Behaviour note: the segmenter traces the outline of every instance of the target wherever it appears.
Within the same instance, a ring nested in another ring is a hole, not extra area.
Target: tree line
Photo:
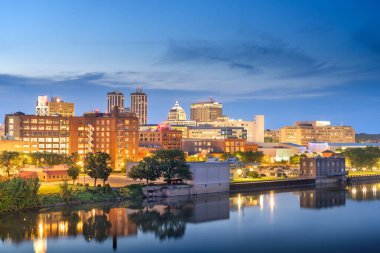
[[[64,164],[68,166],[68,175],[72,178],[74,184],[81,171],[94,179],[94,183],[95,187],[98,179],[102,180],[104,185],[113,169],[110,167],[111,158],[108,153],[100,152],[86,154],[83,163],[80,159],[78,153],[73,153],[70,155],[50,153],[26,153],[11,151],[2,151],[0,154],[0,172],[9,179],[20,173],[21,169],[28,165],[33,165],[37,167],[50,167],[55,165]]]
[[[192,178],[189,166],[186,162],[186,158],[184,153],[179,150],[159,150],[151,157],[146,157],[131,169],[128,173],[129,177],[135,180],[145,180],[147,185],[148,184],[155,181],[161,177],[170,185],[174,179],[183,180],[189,180]]]

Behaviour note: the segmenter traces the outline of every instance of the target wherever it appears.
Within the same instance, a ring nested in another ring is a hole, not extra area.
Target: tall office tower
[[[142,92],[141,88],[138,88],[135,93],[131,93],[131,105],[130,109],[133,114],[134,112],[139,119],[139,121],[140,125],[144,125],[147,124],[147,96],[146,94]]]
[[[195,103],[191,104],[191,120],[193,120],[199,122],[210,122],[218,120],[216,119],[222,116],[222,104],[217,102],[212,99],[211,97],[209,101]]]
[[[41,116],[48,116],[49,114],[48,97],[46,96],[38,96],[38,99],[36,105],[36,115]]]
[[[107,113],[111,113],[115,106],[116,107],[117,105],[119,113],[124,111],[124,97],[123,93],[115,91],[111,92],[108,92],[107,95]]]

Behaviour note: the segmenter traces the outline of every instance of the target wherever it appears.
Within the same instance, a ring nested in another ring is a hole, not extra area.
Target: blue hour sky
[[[224,105],[224,114],[234,118],[251,119],[254,114],[264,114],[266,118],[266,128],[278,128],[298,120],[329,120],[335,124],[352,125],[359,132],[380,133],[380,1],[334,1],[210,0],[138,0],[134,1],[98,0],[38,0],[34,1],[2,0],[0,6],[0,115],[19,111],[33,114],[37,95],[60,95],[64,100],[75,102],[77,115],[98,108],[105,111],[106,92],[117,89],[127,95],[140,85],[149,97],[149,123],[157,123],[165,119],[168,111],[177,99],[187,111],[191,102],[207,99],[211,96]]]

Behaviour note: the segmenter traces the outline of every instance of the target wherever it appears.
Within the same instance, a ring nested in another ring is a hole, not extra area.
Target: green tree
[[[13,173],[21,168],[25,165],[24,163],[25,159],[21,156],[19,152],[9,151],[2,151],[0,154],[0,167],[3,172],[4,173],[10,178]]]
[[[67,159],[67,164],[69,167],[68,172],[67,170],[68,176],[70,176],[72,179],[74,184],[76,179],[78,178],[80,172],[79,157],[78,153],[72,153]]]
[[[259,151],[248,151],[246,152],[238,151],[234,153],[234,156],[238,157],[240,161],[244,162],[245,163],[259,162],[261,163],[263,159],[264,155],[263,152]]]
[[[150,183],[148,182],[150,181],[154,181],[158,179],[161,175],[160,166],[157,160],[153,157],[148,157],[141,161],[140,161],[138,165],[132,167],[128,174],[129,177],[135,180],[146,180],[146,184]]]
[[[161,150],[157,151],[153,158],[157,160],[161,172],[161,176],[164,178],[167,183],[171,183],[172,179],[175,178],[188,180],[192,178],[189,166],[186,162],[185,154],[181,151],[176,149],[177,150]]]
[[[94,179],[94,186],[96,186],[96,182],[98,178],[103,180],[103,185],[104,185],[112,171],[112,169],[109,164],[111,160],[110,154],[102,152],[97,152],[95,153],[88,153],[85,158],[84,165],[84,167],[90,177]]]

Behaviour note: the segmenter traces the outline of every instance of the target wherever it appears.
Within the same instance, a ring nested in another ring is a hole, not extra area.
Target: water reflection
[[[380,183],[375,183],[373,184],[364,184],[358,185],[358,184],[347,187],[348,198],[355,201],[372,200],[379,200],[380,198]]]
[[[343,206],[346,204],[346,190],[342,187],[336,186],[338,187],[330,188],[331,187],[318,188],[302,191],[300,193],[300,207],[303,208],[319,209],[326,208],[330,208],[334,207]]]
[[[110,250],[118,248],[118,239],[123,238],[139,237],[145,234],[154,236],[155,240],[163,242],[171,240],[183,241],[190,224],[198,224],[213,221],[225,221],[230,219],[230,213],[234,213],[239,219],[243,219],[246,212],[253,216],[249,209],[255,209],[256,218],[261,217],[258,213],[268,213],[267,220],[268,224],[274,224],[276,217],[281,216],[285,206],[290,206],[303,209],[327,209],[345,206],[348,201],[375,201],[380,199],[380,184],[364,184],[345,187],[340,186],[320,188],[312,188],[290,191],[285,190],[272,192],[243,193],[229,196],[228,194],[215,194],[200,196],[159,199],[136,203],[123,203],[115,205],[91,206],[84,206],[73,208],[48,209],[37,212],[31,212],[5,216],[0,218],[0,240],[9,245],[17,245],[25,241],[31,242],[35,253],[48,252],[50,245],[49,240],[64,238],[77,238],[85,244],[103,244],[108,240],[107,246]]]
[[[179,239],[183,237],[185,233],[187,223],[198,223],[216,220],[229,219],[229,197],[226,193],[217,195],[209,195],[194,197],[171,198],[138,204],[134,203],[122,204],[117,207],[113,207],[109,205],[94,208],[90,207],[79,210],[75,210],[68,208],[60,210],[48,210],[45,212],[33,213],[24,213],[16,215],[11,215],[0,218],[0,239],[4,242],[13,244],[17,244],[26,241],[33,241],[33,248],[36,253],[47,252],[47,239],[63,237],[72,237],[83,236],[87,242],[91,242],[102,243],[112,236],[113,248],[117,249],[117,237],[137,236],[138,232],[145,233],[152,233],[157,238],[162,241],[172,239]]]

